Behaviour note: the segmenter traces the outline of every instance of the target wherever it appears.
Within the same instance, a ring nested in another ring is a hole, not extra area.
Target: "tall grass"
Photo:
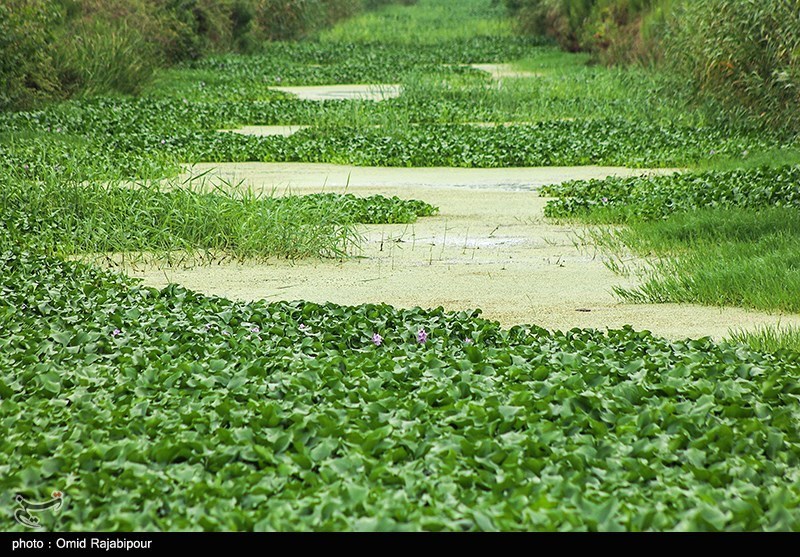
[[[706,0],[702,2],[683,2],[677,10],[674,25],[669,26],[665,38],[666,59],[678,71],[690,78],[694,86],[706,93],[723,101],[725,105],[771,127],[800,132],[800,0]]]
[[[308,199],[304,202],[259,195],[242,188],[217,187],[215,191],[208,191],[201,180],[183,184],[177,182],[129,184],[119,182],[107,184],[51,181],[29,182],[6,178],[0,189],[0,218],[13,236],[23,243],[32,242],[62,256],[105,253],[138,253],[145,257],[162,258],[180,252],[203,258],[212,258],[221,253],[241,258],[261,258],[274,257],[297,258],[311,256],[335,257],[345,255],[358,239],[351,212],[335,199]]]
[[[639,66],[617,67],[606,67],[590,63],[590,56],[585,53],[568,53],[552,48],[541,48],[536,54],[517,62],[518,67],[541,75],[537,80],[515,80],[503,85],[508,92],[516,92],[518,103],[538,105],[537,118],[546,118],[549,113],[555,117],[594,118],[611,118],[623,116],[632,120],[671,123],[679,122],[694,125],[715,125],[723,123],[718,116],[719,107],[709,103],[701,104],[693,102],[675,82],[675,78],[670,74]]]
[[[655,259],[643,264],[638,260],[633,271],[644,280],[640,285],[632,288],[618,288],[614,291],[625,300],[638,303],[682,302],[724,306],[737,306],[763,310],[800,313],[800,213],[794,208],[776,207],[757,210],[737,208],[700,210],[677,213],[662,221],[634,221],[619,229],[606,229],[596,234],[599,245],[623,258],[615,260],[618,265],[628,254]]]
[[[153,44],[147,41],[124,21],[120,21],[112,23],[88,20],[70,28],[68,32],[73,36],[72,40],[61,40],[56,43],[54,55],[59,61],[57,70],[62,91],[66,96],[82,96],[87,97],[105,94],[121,93],[134,95],[140,93],[142,89],[152,78],[156,69],[158,55]]]
[[[360,238],[356,224],[412,223],[420,216],[434,215],[438,209],[422,201],[377,196],[359,197],[349,194],[278,195],[253,191],[238,184],[209,179],[203,174],[182,181],[172,180],[132,182],[114,181],[103,183],[64,179],[56,175],[35,181],[23,179],[13,173],[2,173],[0,177],[0,220],[12,239],[21,244],[34,244],[60,256],[123,253],[143,259],[162,259],[178,252],[188,257],[204,260],[225,257],[259,259],[275,257],[294,259],[304,257],[343,257],[358,245]]]
[[[553,36],[564,49],[590,51],[596,59],[607,64],[643,63],[658,64],[681,79],[680,87],[702,99],[709,97],[718,100],[731,120],[746,119],[763,126],[794,134],[800,133],[800,114],[796,109],[800,99],[800,0],[711,0],[697,1],[675,0],[505,0],[505,4],[515,15],[523,32]]]
[[[787,325],[765,325],[752,330],[739,329],[731,331],[728,336],[730,341],[736,343],[745,345],[755,351],[773,353],[780,351],[789,351],[800,352],[800,328]]]

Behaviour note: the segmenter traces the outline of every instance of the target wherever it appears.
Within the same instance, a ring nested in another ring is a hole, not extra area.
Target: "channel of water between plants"
[[[443,307],[448,310],[482,309],[485,317],[498,320],[504,325],[533,324],[550,329],[568,330],[574,327],[619,328],[627,324],[670,338],[725,337],[731,328],[751,329],[766,324],[800,324],[800,316],[780,316],[734,308],[720,308],[680,304],[622,304],[611,291],[614,285],[632,286],[632,281],[615,274],[604,265],[603,255],[575,240],[577,228],[545,221],[542,210],[547,200],[536,193],[538,186],[567,180],[655,172],[603,167],[470,169],[456,168],[378,168],[296,163],[218,163],[196,165],[187,170],[187,175],[207,172],[231,185],[279,195],[345,191],[357,195],[382,195],[424,200],[441,208],[438,216],[419,219],[414,225],[364,225],[362,250],[351,259],[226,263],[164,269],[154,264],[125,269],[130,275],[142,278],[146,284],[160,288],[173,281],[197,291],[240,300],[302,300],[350,305],[385,302],[397,307]]]

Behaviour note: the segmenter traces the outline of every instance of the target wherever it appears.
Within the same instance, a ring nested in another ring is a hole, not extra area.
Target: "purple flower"
[[[29,169],[29,165],[27,163],[22,165],[23,169],[27,170]]]
[[[260,329],[258,326],[254,326],[249,329],[251,333],[255,333],[256,334],[260,333]]]
[[[380,346],[383,342],[383,338],[378,332],[374,333],[372,337],[372,341],[376,346]]]
[[[309,327],[302,323],[298,327],[300,331],[306,331],[310,328]]]
[[[120,329],[116,328],[111,332],[111,336],[113,337],[117,337],[121,335],[122,333],[122,331]]]
[[[428,338],[428,333],[426,332],[424,328],[419,330],[417,334],[417,342],[421,344],[427,343],[426,342]]]
[[[602,200],[603,203],[608,203],[608,199],[607,197],[603,197]]]
[[[473,340],[469,338],[465,338],[464,341],[465,344],[473,344]]]
[[[164,139],[163,138],[160,142],[162,145],[166,143],[166,140]]]
[[[206,323],[205,326],[206,331],[209,331],[215,326],[211,323]]]
[[[225,336],[230,336],[231,333],[227,330],[223,330],[222,329],[221,334]]]
[[[709,154],[713,156],[714,155],[716,154],[716,150],[715,149],[711,149],[709,153]]]

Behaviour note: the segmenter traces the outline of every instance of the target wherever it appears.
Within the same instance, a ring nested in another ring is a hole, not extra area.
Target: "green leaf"
[[[490,532],[494,532],[498,531],[496,527],[490,517],[484,513],[480,511],[474,511],[473,516],[476,526],[482,531]]]

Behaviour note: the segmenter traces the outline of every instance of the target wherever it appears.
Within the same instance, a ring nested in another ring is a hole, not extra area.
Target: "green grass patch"
[[[367,12],[319,33],[320,42],[338,44],[351,42],[365,44],[378,43],[417,48],[433,44],[461,42],[465,43],[486,38],[515,38],[509,21],[502,6],[486,0],[462,0],[457,7],[450,2],[438,0],[417,0],[413,6],[390,5],[378,11]]]
[[[800,149],[796,146],[785,146],[787,147],[753,153],[745,152],[739,156],[730,158],[713,158],[706,161],[702,161],[695,166],[695,170],[716,170],[720,171],[740,169],[750,169],[768,166],[771,167],[777,167],[793,165],[800,165]]]
[[[663,222],[633,224],[614,238],[636,254],[655,256],[657,260],[639,271],[644,281],[639,287],[615,290],[624,300],[646,303],[679,302],[745,307],[764,310],[796,313],[800,311],[800,219],[796,209],[753,210],[722,210],[675,216]]]
[[[223,254],[244,259],[276,257],[295,258],[312,256],[343,257],[358,243],[357,223],[412,223],[420,216],[433,215],[437,210],[425,202],[377,196],[361,198],[348,194],[316,194],[304,196],[272,197],[228,184],[217,184],[211,192],[207,184],[180,183],[122,184],[34,182],[20,180],[7,182],[0,189],[0,218],[15,239],[22,244],[33,242],[63,256],[112,253],[138,253],[161,257],[176,252],[200,255]]]
[[[754,330],[734,330],[728,335],[731,341],[740,343],[746,345],[752,350],[767,353],[777,353],[783,351],[787,351],[800,352],[800,328],[788,325],[767,325],[759,327]]]
[[[800,313],[800,213],[800,165],[643,178],[594,180],[570,182],[542,189],[546,195],[560,196],[548,202],[544,214],[559,218],[577,218],[590,223],[612,223],[615,227],[598,229],[591,233],[598,245],[614,256],[609,264],[613,269],[638,276],[642,282],[635,288],[616,288],[617,295],[628,301],[644,303],[680,302],[727,306],[738,306],[773,311]],[[630,255],[649,260],[625,264]]]

